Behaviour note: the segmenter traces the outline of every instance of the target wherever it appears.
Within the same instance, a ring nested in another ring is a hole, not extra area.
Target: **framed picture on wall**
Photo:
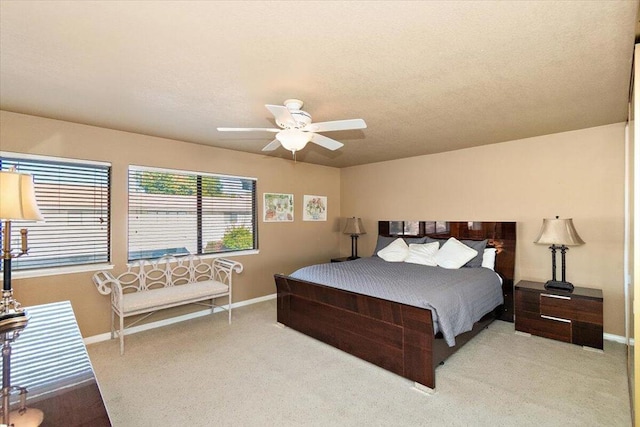
[[[263,213],[264,211],[263,220],[265,222],[294,222],[294,194],[267,193],[263,193]]]
[[[305,195],[303,197],[303,221],[327,221],[327,196]]]

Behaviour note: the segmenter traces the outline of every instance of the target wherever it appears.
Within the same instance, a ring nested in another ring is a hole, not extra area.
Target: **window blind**
[[[256,209],[256,179],[207,174],[131,166],[129,170],[129,199],[128,228],[129,260],[157,258],[168,255],[223,253],[257,248]]]
[[[27,228],[29,254],[12,260],[12,269],[19,270],[78,265],[109,262],[110,256],[110,164],[86,163],[54,159],[2,155],[0,159],[1,170],[9,170],[15,167],[16,171],[33,175],[36,198],[40,210],[44,218],[44,222],[24,221],[12,222],[12,247],[20,247],[20,228]]]

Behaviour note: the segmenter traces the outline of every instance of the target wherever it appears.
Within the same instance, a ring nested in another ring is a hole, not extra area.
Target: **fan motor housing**
[[[304,111],[300,110],[290,110],[290,113],[296,123],[295,124],[285,123],[276,120],[276,122],[280,127],[285,128],[299,128],[297,129],[303,128],[308,125],[312,122],[312,118],[310,114]]]

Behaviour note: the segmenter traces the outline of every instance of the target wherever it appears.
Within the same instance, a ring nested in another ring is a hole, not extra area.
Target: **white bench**
[[[120,340],[120,354],[124,354],[124,318],[142,314],[146,315],[125,326],[128,328],[145,319],[158,310],[191,303],[206,305],[214,312],[216,298],[228,296],[228,306],[219,308],[227,310],[231,324],[232,280],[232,272],[241,273],[244,266],[240,263],[222,258],[216,258],[211,261],[206,261],[197,256],[191,255],[183,258],[165,257],[156,261],[140,260],[129,266],[127,271],[115,277],[108,271],[99,271],[93,275],[93,281],[100,293],[104,295],[111,294],[111,339],[117,334]],[[119,328],[115,328],[115,315],[119,316]],[[211,300],[210,304],[202,302]]]

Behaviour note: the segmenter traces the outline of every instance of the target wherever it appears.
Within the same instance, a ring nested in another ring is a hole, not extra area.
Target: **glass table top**
[[[42,412],[43,421],[40,426],[87,426],[98,427],[111,425],[87,352],[69,301],[54,303],[26,308],[30,320],[24,329],[0,334],[3,345],[3,363],[2,378],[3,390],[12,390],[9,395],[10,423],[39,417],[38,411]],[[21,391],[26,389],[26,413],[19,414]],[[5,410],[6,395],[3,391],[3,410],[1,414],[0,425],[5,422],[9,411]]]

